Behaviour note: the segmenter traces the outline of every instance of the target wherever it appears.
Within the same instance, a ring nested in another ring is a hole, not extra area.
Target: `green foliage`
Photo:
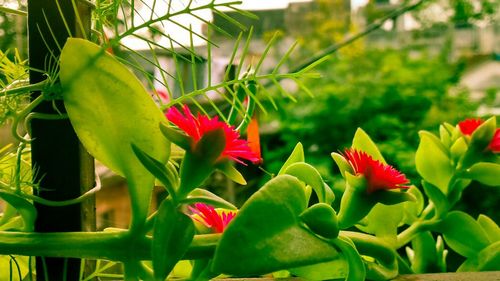
[[[450,90],[455,84],[459,74],[452,65],[438,59],[424,55],[410,56],[409,52],[392,50],[368,50],[361,55],[335,58],[317,67],[322,76],[321,80],[311,79],[305,81],[306,86],[313,89],[314,98],[309,98],[300,91],[298,104],[288,101],[282,101],[279,105],[278,112],[269,114],[265,120],[279,121],[280,135],[263,136],[262,141],[266,146],[263,153],[268,169],[272,171],[278,170],[279,163],[295,144],[297,139],[301,140],[310,162],[328,179],[332,179],[333,171],[331,162],[322,155],[350,146],[351,138],[357,128],[362,127],[377,143],[388,161],[407,175],[411,179],[417,178],[414,159],[414,152],[418,143],[417,128],[423,129],[434,128],[444,119],[453,123],[467,116],[472,116],[477,104],[469,101],[467,97],[452,95]]]

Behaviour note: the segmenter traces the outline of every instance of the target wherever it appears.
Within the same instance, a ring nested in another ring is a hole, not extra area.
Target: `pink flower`
[[[194,213],[193,219],[203,224],[209,228],[215,233],[222,233],[233,218],[235,217],[236,213],[232,211],[224,211],[218,212],[211,206],[206,204],[200,203],[196,203],[194,208],[189,206],[189,209]]]
[[[409,181],[406,176],[391,166],[375,160],[365,152],[356,150],[357,149],[346,149],[343,155],[346,159],[354,171],[356,175],[363,175],[367,181],[368,185],[367,193],[371,193],[378,190],[384,190],[402,188],[407,188],[410,186],[405,186]]]
[[[474,119],[475,118],[471,118],[465,120],[458,123],[458,125],[463,135],[471,136],[476,129],[484,122],[482,119],[478,118]],[[500,153],[500,128],[497,128],[493,137],[489,144],[487,149],[488,149],[494,153]]]
[[[471,119],[467,119],[458,123],[459,129],[461,130],[462,134],[470,136],[484,121],[482,119],[478,118],[469,118]]]
[[[500,153],[500,128],[497,128],[493,137],[493,138],[490,143],[488,147],[493,153]]]
[[[210,131],[222,128],[225,134],[225,147],[218,160],[226,159],[228,158],[243,164],[242,159],[257,163],[260,161],[259,157],[251,150],[246,140],[240,139],[240,134],[231,126],[223,122],[218,120],[218,117],[210,118],[206,116],[199,114],[195,117],[186,105],[184,105],[182,114],[176,107],[170,107],[166,115],[167,119],[178,127],[194,140],[194,146],[196,146],[197,142],[202,138],[204,134]]]

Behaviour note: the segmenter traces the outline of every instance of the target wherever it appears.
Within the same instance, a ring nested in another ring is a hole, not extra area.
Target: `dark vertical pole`
[[[89,182],[88,175],[81,177],[82,163],[88,163],[88,155],[82,152],[76,135],[68,119],[55,120],[34,119],[31,124],[33,141],[31,146],[32,152],[32,163],[34,170],[34,180],[40,184],[40,189],[35,191],[38,196],[52,200],[66,200],[80,196],[82,183]],[[80,0],[28,0],[28,17],[29,63],[32,68],[46,70],[53,66],[57,61],[60,54],[60,50],[69,36],[83,33],[75,15],[75,11],[72,2],[79,4]],[[73,205],[65,207],[50,207],[36,203],[38,215],[35,225],[35,231],[42,232],[59,232],[82,231],[82,214],[80,205]],[[36,262],[37,280],[50,281],[65,280],[69,281],[78,280],[81,262],[77,259],[47,258],[37,257]],[[51,114],[58,114],[50,101],[46,101],[36,108],[36,112]],[[90,7],[77,9],[88,14],[81,17],[83,26],[88,32],[90,25]],[[44,74],[37,71],[30,71],[30,83],[36,83],[45,79]],[[55,104],[59,111],[65,112],[62,102],[58,100]],[[34,98],[41,93],[33,93]]]

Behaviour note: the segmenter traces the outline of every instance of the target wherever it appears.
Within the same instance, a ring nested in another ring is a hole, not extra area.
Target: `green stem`
[[[26,94],[31,92],[40,91],[44,90],[49,83],[48,79],[37,83],[19,87],[17,87],[10,89],[4,89],[0,91],[0,95],[15,95]]]
[[[11,232],[0,232],[0,255],[20,255],[29,256],[62,257],[93,259],[104,259],[116,261],[138,260],[151,260],[151,244],[152,238],[148,236],[138,237],[132,235],[127,231],[121,232],[81,232],[47,233]],[[196,235],[183,259],[191,259],[206,258],[212,256],[216,246],[220,238],[220,234],[209,234],[207,235]]]
[[[399,234],[398,233],[397,239],[396,250],[404,246],[410,242],[419,232],[426,230],[439,222],[439,220],[432,219],[428,219],[428,217],[434,210],[434,206],[431,202],[424,210],[421,215],[421,219],[413,223],[406,229]]]

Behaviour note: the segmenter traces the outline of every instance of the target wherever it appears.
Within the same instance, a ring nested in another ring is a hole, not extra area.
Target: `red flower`
[[[375,160],[365,152],[350,148],[352,149],[345,149],[344,156],[354,171],[356,175],[362,174],[366,178],[368,185],[367,193],[371,193],[378,190],[382,190],[402,188],[407,188],[410,186],[404,186],[410,181],[403,174],[391,166]]]
[[[458,123],[459,129],[461,130],[462,134],[470,136],[484,121],[482,119],[478,118],[474,119],[475,118],[469,118],[471,119],[467,119]]]
[[[259,157],[252,152],[248,145],[247,141],[240,139],[240,134],[231,126],[223,122],[218,120],[218,117],[211,118],[199,114],[195,117],[185,104],[183,108],[184,114],[182,114],[176,107],[170,107],[166,115],[169,121],[170,121],[176,125],[194,140],[194,146],[196,146],[197,142],[202,138],[204,134],[210,131],[221,128],[224,130],[225,136],[225,147],[218,160],[228,158],[243,164],[242,159],[248,160],[254,163],[256,163],[260,161]]]
[[[236,213],[232,211],[223,212],[217,212],[212,206],[201,203],[196,203],[194,208],[189,206],[189,208],[196,216],[193,217],[193,219],[203,224],[209,228],[211,228],[214,233],[222,233],[233,218],[235,217]]]
[[[493,138],[488,147],[492,152],[496,153],[500,153],[500,128],[497,128],[493,137]]]

